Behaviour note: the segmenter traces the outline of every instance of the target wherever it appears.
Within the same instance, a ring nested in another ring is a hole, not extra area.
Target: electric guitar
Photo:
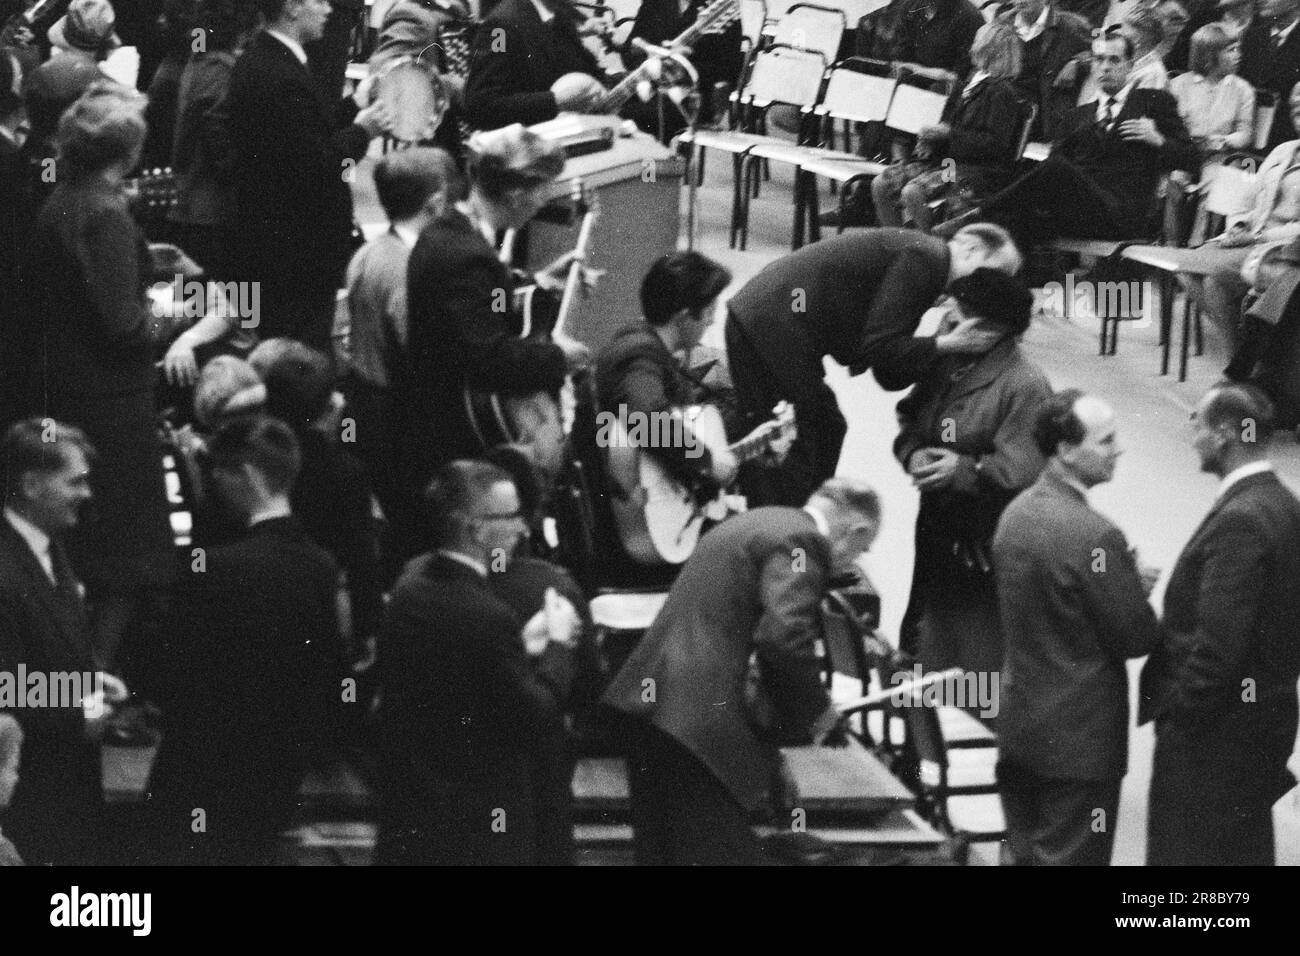
[[[709,501],[700,501],[696,492],[671,476],[658,460],[644,451],[664,435],[662,427],[648,429],[656,433],[638,443],[635,427],[630,434],[623,421],[616,421],[605,439],[606,472],[613,485],[610,503],[619,536],[627,555],[639,562],[649,564],[683,564],[695,550],[705,520],[721,520],[731,511],[742,510],[736,496],[721,494]],[[773,418],[734,444],[727,445],[721,414],[712,406],[693,406],[680,416],[689,423],[695,440],[711,449],[727,449],[739,464],[757,457],[780,445],[787,448],[797,435],[794,407],[784,400],[773,409]]]

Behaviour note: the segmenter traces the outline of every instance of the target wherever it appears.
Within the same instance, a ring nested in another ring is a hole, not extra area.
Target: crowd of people
[[[836,475],[847,427],[825,375],[825,358],[901,392],[894,455],[920,493],[913,581],[898,650],[926,668],[1003,674],[998,777],[1014,863],[1108,863],[1119,791],[1128,764],[1128,659],[1146,656],[1139,720],[1157,722],[1148,855],[1151,863],[1270,863],[1272,802],[1284,791],[1297,721],[1300,505],[1267,463],[1275,405],[1250,379],[1290,308],[1244,336],[1250,347],[1196,409],[1195,448],[1221,494],[1171,574],[1162,616],[1147,601],[1154,582],[1114,524],[1088,507],[1087,489],[1111,479],[1118,451],[1113,411],[1098,397],[1054,387],[1017,346],[1034,313],[1024,265],[1035,244],[1055,234],[1132,239],[1145,229],[1165,172],[1200,168],[1254,141],[1256,89],[1287,99],[1300,70],[1300,0],[1113,3],[1016,0],[984,15],[966,0],[898,0],[864,19],[849,44],[952,90],[942,123],[888,144],[896,160],[869,190],[879,228],[854,229],[775,260],[723,302],[731,272],[698,251],[647,257],[639,304],[597,352],[553,328],[559,289],[597,278],[574,253],[529,274],[497,246],[525,233],[566,164],[563,151],[523,125],[593,105],[609,87],[588,27],[565,0],[503,0],[485,12],[448,0],[399,0],[384,17],[371,63],[423,50],[480,17],[463,76],[441,59],[450,107],[434,140],[367,157],[396,119],[368,80],[344,96],[344,72],[361,4],[315,0],[168,0],[143,95],[100,68],[120,42],[111,0],[72,0],[42,35],[0,50],[0,327],[5,514],[0,523],[0,673],[90,674],[96,693],[30,708],[0,704],[0,862],[246,864],[274,860],[306,772],[346,760],[375,793],[378,864],[572,862],[572,776],[579,751],[626,755],[639,862],[751,863],[766,859],[750,823],[771,808],[778,744],[839,739],[850,727],[828,700],[817,652],[822,597],[874,543],[883,506],[869,486]],[[699,503],[738,487],[749,510],[711,520],[685,564],[645,558],[617,517],[647,505],[643,488],[619,478],[598,421],[672,420],[678,440],[640,451]],[[1295,238],[1293,117],[1279,109],[1252,208],[1228,224],[1221,245],[1252,255]],[[159,744],[139,816],[124,835],[105,816],[101,741]],[[668,595],[635,648],[600,647],[587,600],[603,587],[655,584]],[[147,240],[127,187],[144,165],[173,168],[178,198]],[[702,5],[646,0],[632,35],[661,43],[693,21]],[[709,76],[734,80],[740,67],[737,28],[700,41]],[[355,235],[353,192],[369,174],[388,226],[367,241]],[[1232,322],[1247,292],[1228,269],[1198,292]],[[145,296],[150,283],[199,278],[197,310]],[[1054,148],[1027,173],[1016,157],[1027,126]],[[715,319],[722,322],[725,362],[691,364]],[[781,402],[793,406],[798,436],[772,439],[767,421]],[[687,407],[715,405],[728,437],[716,442]],[[933,202],[955,188],[967,212],[938,224]],[[936,301],[948,311],[935,335],[915,334]]]

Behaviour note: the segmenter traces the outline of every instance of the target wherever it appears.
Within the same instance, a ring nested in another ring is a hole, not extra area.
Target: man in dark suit
[[[476,32],[465,92],[466,115],[471,126],[487,131],[515,123],[530,125],[553,119],[559,111],[588,112],[606,92],[595,56],[585,48],[578,34],[582,16],[565,0],[501,0],[483,20]]]
[[[328,0],[257,0],[268,24],[239,58],[232,73],[225,107],[235,156],[236,203],[241,241],[236,252],[236,277],[261,283],[257,333],[263,337],[290,336],[330,354],[335,298],[351,253],[352,199],[349,184],[353,167],[365,154],[369,140],[388,125],[387,108],[379,100],[359,112],[351,101],[336,103],[323,99],[308,67],[303,44],[320,37],[331,8]]]
[[[30,243],[34,232],[36,209],[28,160],[22,149],[26,137],[23,131],[27,118],[24,102],[20,93],[23,73],[19,60],[8,49],[0,48],[0,289],[5,291],[0,297],[0,336],[7,340],[12,338],[11,316],[18,297],[19,266],[24,250]],[[5,398],[0,398],[0,423],[8,422],[15,413],[6,407],[9,389],[5,389]]]
[[[1273,427],[1273,404],[1255,386],[1227,383],[1211,389],[1196,407],[1193,442],[1203,470],[1221,478],[1217,499],[1175,564],[1164,596],[1164,638],[1145,665],[1140,686],[1139,723],[1155,720],[1156,742],[1149,804],[1147,864],[1152,865],[1270,865],[1275,861],[1271,806],[1294,782],[1286,766],[1297,732],[1297,679],[1300,675],[1300,587],[1300,503],[1274,472],[1266,454]]]
[[[492,589],[489,576],[507,566],[526,526],[515,487],[506,472],[486,462],[454,461],[442,468],[429,489],[436,550],[410,564],[395,590],[380,635],[380,830],[375,863],[410,865],[530,864],[538,861],[539,829],[536,799],[547,787],[533,776],[547,763],[538,749],[549,744],[570,680],[571,657],[562,646],[574,638],[580,622],[572,607],[556,596],[557,611],[539,610],[526,624]]]
[[[1258,14],[1241,36],[1241,58],[1240,75],[1258,89],[1272,91],[1276,96],[1278,105],[1265,149],[1271,149],[1282,143],[1296,138],[1297,131],[1285,106],[1293,86],[1300,81],[1300,31],[1296,28],[1300,20],[1300,0],[1260,0]]]
[[[81,584],[73,571],[60,537],[77,524],[80,507],[92,497],[88,471],[95,453],[83,433],[73,427],[32,419],[14,424],[5,435],[2,448],[6,478],[4,514],[0,521],[0,678],[19,694],[28,693],[32,676],[43,674],[51,695],[60,682],[57,675],[69,675],[85,694],[91,694],[96,672]],[[10,712],[20,722],[25,739],[19,782],[10,807],[0,815],[0,822],[29,864],[87,865],[101,862],[103,801],[98,736],[104,714],[83,700],[43,700],[40,706],[18,706]],[[111,703],[125,698],[125,688],[117,679],[97,678]]]
[[[1037,482],[1009,504],[998,525],[992,550],[1005,643],[997,773],[1007,827],[1007,846],[1013,861],[1021,865],[1109,865],[1114,840],[1121,781],[1127,769],[1129,695],[1126,659],[1147,654],[1159,639],[1159,625],[1147,598],[1156,577],[1138,570],[1122,531],[1088,505],[1087,490],[1112,479],[1119,453],[1112,410],[1100,400],[1072,389],[1054,395],[1040,411],[1034,437],[1049,463]]]
[[[1178,112],[1176,100],[1166,91],[1128,86],[1134,48],[1126,36],[1106,36],[1093,43],[1093,67],[1097,72],[1100,91],[1098,102],[1078,106],[1061,120],[1051,156],[970,213],[938,228],[938,233],[950,232],[969,219],[990,219],[1007,225],[1026,249],[1058,235],[1114,240],[1139,237],[1148,230],[1156,202],[1156,190],[1161,172],[1178,168],[1193,169],[1198,163],[1197,151]]]
[[[823,358],[828,355],[857,375],[871,368],[882,387],[895,391],[915,383],[943,353],[981,353],[994,345],[998,335],[976,329],[974,319],[945,335],[923,339],[912,336],[923,316],[951,280],[985,266],[1014,275],[1022,261],[1005,230],[985,223],[962,228],[949,242],[903,229],[856,230],[807,246],[770,264],[729,300],[725,331],[728,361],[746,428],[764,422],[777,402],[788,399],[795,407],[799,434],[783,466],[745,475],[741,485],[751,505],[774,504],[800,505],[836,468],[846,426],[832,390],[824,383]]]
[[[237,541],[196,554],[177,598],[173,617],[159,634],[152,668],[144,675],[153,679],[151,695],[164,710],[163,739],[149,782],[149,848],[170,864],[243,865],[272,860],[278,833],[289,823],[308,762],[320,746],[329,705],[340,699],[340,650],[336,615],[337,565],[311,540],[291,512],[289,495],[300,466],[298,445],[289,426],[267,415],[238,418],[221,427],[207,445],[212,487],[223,508],[247,529]]]
[[[821,634],[820,604],[831,574],[848,569],[871,546],[880,522],[879,502],[873,490],[847,479],[834,478],[817,490],[804,508],[758,508],[727,520],[704,536],[675,583],[661,612],[605,692],[605,703],[634,718],[629,768],[637,861],[643,864],[754,864],[764,857],[750,826],[751,814],[771,806],[770,793],[780,742],[821,741],[837,722],[822,684],[814,647]]]
[[[1079,65],[1070,66],[1078,55],[1088,50],[1090,43],[1090,24],[1084,17],[1045,0],[1014,0],[1011,22],[1022,40],[1022,67],[1016,84],[1028,100],[1036,104],[1039,110],[1031,136],[1037,139],[1051,139],[1059,119],[1074,109],[1082,79]],[[1100,13],[1105,14],[1105,2]]]

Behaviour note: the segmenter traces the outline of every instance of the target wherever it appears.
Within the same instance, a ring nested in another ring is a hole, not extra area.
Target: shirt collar
[[[4,515],[14,529],[21,535],[38,559],[44,564],[50,555],[51,539],[49,535],[10,507],[6,506],[4,510]]]
[[[1050,9],[1050,4],[1045,4],[1042,11],[1036,21],[1031,24],[1025,22],[1019,13],[1015,16],[1014,27],[1023,42],[1031,41],[1040,35],[1045,29]]]
[[[972,73],[963,90],[963,94],[967,94],[988,78],[990,74],[985,71],[981,70]]]
[[[1252,462],[1235,469],[1222,479],[1216,497],[1222,498],[1232,486],[1253,475],[1274,471],[1271,463],[1265,460]]]
[[[539,0],[532,0],[532,3],[536,10],[543,24],[548,24],[556,17],[556,13],[547,7]]]
[[[437,554],[471,569],[482,578],[488,578],[488,569],[483,563],[465,554],[447,549],[437,549]]]
[[[1300,23],[1300,19],[1293,21],[1285,27],[1279,30],[1275,29],[1271,30],[1271,36],[1275,42],[1285,42],[1293,31],[1298,23]]]
[[[1131,89],[1131,84],[1125,86],[1115,94],[1108,96],[1113,102],[1112,118],[1117,118],[1122,110]],[[1097,110],[1098,121],[1103,117],[1108,94],[1098,89]]]
[[[817,509],[810,505],[806,505],[803,510],[811,516],[820,534],[829,540],[830,538],[830,527],[827,518]]]
[[[273,520],[290,517],[292,513],[290,504],[286,502],[276,502],[261,510],[252,513],[248,519],[248,527],[251,528],[258,524]]]
[[[307,66],[308,58],[304,48],[298,41],[278,31],[268,28],[266,32],[277,39],[288,47],[295,57],[302,65]]]
[[[392,231],[404,244],[409,249],[413,249],[419,237],[419,230],[412,229],[410,226],[403,224],[392,224]]]

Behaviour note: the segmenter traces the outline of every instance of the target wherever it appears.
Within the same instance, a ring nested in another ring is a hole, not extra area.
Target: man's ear
[[[27,471],[20,476],[19,486],[22,496],[28,500],[38,499],[44,489],[45,481],[43,476],[38,471]]]

